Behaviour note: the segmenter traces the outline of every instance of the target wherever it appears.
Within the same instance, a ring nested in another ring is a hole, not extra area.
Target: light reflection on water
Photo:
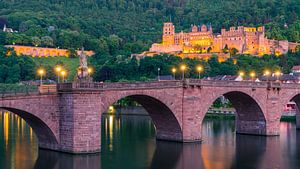
[[[250,169],[254,168],[261,169],[286,168],[293,169],[299,168],[300,164],[300,132],[295,130],[295,124],[286,122],[281,123],[280,137],[264,137],[241,135],[235,135],[235,124],[233,120],[216,120],[206,119],[202,127],[203,139],[203,143],[189,144],[183,144],[171,142],[155,141],[155,129],[149,116],[103,116],[102,121],[102,150],[101,154],[84,155],[73,155],[43,150],[38,150],[37,143],[37,139],[34,133],[24,120],[13,114],[9,113],[0,113],[0,168],[7,169],[13,168],[20,169],[73,169],[77,168],[100,169],[120,168],[125,169],[141,169],[145,168],[158,169],[233,169]]]

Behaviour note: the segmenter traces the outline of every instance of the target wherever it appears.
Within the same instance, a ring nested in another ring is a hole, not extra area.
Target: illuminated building
[[[296,51],[296,47],[300,44],[296,43],[289,42],[286,40],[273,40],[266,38],[264,26],[258,27],[243,27],[245,26],[232,27],[228,30],[224,29],[221,29],[221,33],[213,33],[211,24],[199,26],[191,25],[191,32],[183,32],[175,33],[175,26],[170,22],[166,22],[163,27],[162,43],[153,43],[149,51],[143,53],[135,56],[151,56],[164,53],[168,54],[172,54],[183,57],[208,59],[210,57],[214,54],[218,55],[220,61],[223,61],[222,58],[228,58],[232,52],[239,54],[249,54],[259,56],[266,54],[272,54],[279,55],[287,53],[289,51]]]

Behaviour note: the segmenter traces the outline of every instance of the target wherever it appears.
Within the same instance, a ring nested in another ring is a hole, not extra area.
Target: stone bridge
[[[10,111],[19,115],[32,127],[38,138],[40,147],[53,150],[74,153],[86,153],[99,152],[101,148],[101,117],[102,113],[107,111],[108,107],[123,98],[128,97],[132,98],[144,107],[151,117],[155,126],[157,139],[182,142],[192,142],[201,141],[201,128],[204,117],[209,108],[218,97],[223,96],[230,100],[237,112],[236,131],[238,133],[270,136],[275,135],[279,135],[279,128],[280,118],[286,104],[292,100],[296,102],[298,108],[300,105],[300,84],[288,84],[265,82],[254,82],[244,81],[240,82],[232,81],[215,81],[192,79],[186,79],[183,81],[171,81],[127,83],[66,83],[57,85],[57,92],[36,93],[32,93],[21,95],[8,96],[4,95],[0,99],[0,108]],[[297,119],[297,127],[300,127],[300,123]],[[300,115],[297,111],[297,117]]]

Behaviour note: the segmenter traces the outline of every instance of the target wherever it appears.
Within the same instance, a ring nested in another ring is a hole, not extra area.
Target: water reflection
[[[234,169],[236,168],[249,169],[255,168],[258,169],[288,168],[293,169],[299,168],[300,164],[300,132],[295,130],[295,123],[281,123],[281,137],[261,137],[235,134],[235,122],[232,120],[219,120],[205,119],[202,131],[204,140],[202,143],[182,144],[171,142],[155,141],[155,129],[149,116],[103,116],[102,121],[102,153],[89,155],[74,155],[38,149],[37,146],[37,139],[33,131],[24,121],[14,114],[8,113],[0,113],[0,155],[0,168],[8,169],[12,168],[21,169],[86,169],[106,169],[110,168],[135,169],[141,169],[145,168],[156,169]]]
[[[12,168],[21,169],[28,169],[33,168],[35,162],[37,158],[37,152],[38,148],[36,136],[30,135],[30,130],[31,128],[27,125],[25,121],[18,116],[8,112],[0,112],[0,168],[8,169]]]

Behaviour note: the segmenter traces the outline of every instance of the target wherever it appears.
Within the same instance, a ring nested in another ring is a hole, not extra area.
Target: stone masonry
[[[156,129],[156,135],[157,139],[181,142],[194,142],[202,140],[201,132],[202,122],[206,113],[215,100],[222,95],[230,100],[237,112],[236,129],[236,133],[260,135],[279,135],[279,129],[280,117],[285,105],[291,100],[295,101],[299,109],[300,101],[300,84],[285,84],[260,82],[212,81],[193,79],[187,79],[183,81],[169,81],[137,83],[67,83],[58,85],[58,92],[42,94],[32,94],[21,96],[0,97],[0,108],[10,111],[19,115],[32,127],[38,138],[40,147],[53,150],[72,153],[92,153],[101,151],[101,117],[102,113],[107,111],[108,107],[122,98],[129,97],[141,104],[147,111],[152,119]],[[297,118],[297,127],[300,127],[299,118]],[[300,114],[298,111],[296,116],[300,118]]]

